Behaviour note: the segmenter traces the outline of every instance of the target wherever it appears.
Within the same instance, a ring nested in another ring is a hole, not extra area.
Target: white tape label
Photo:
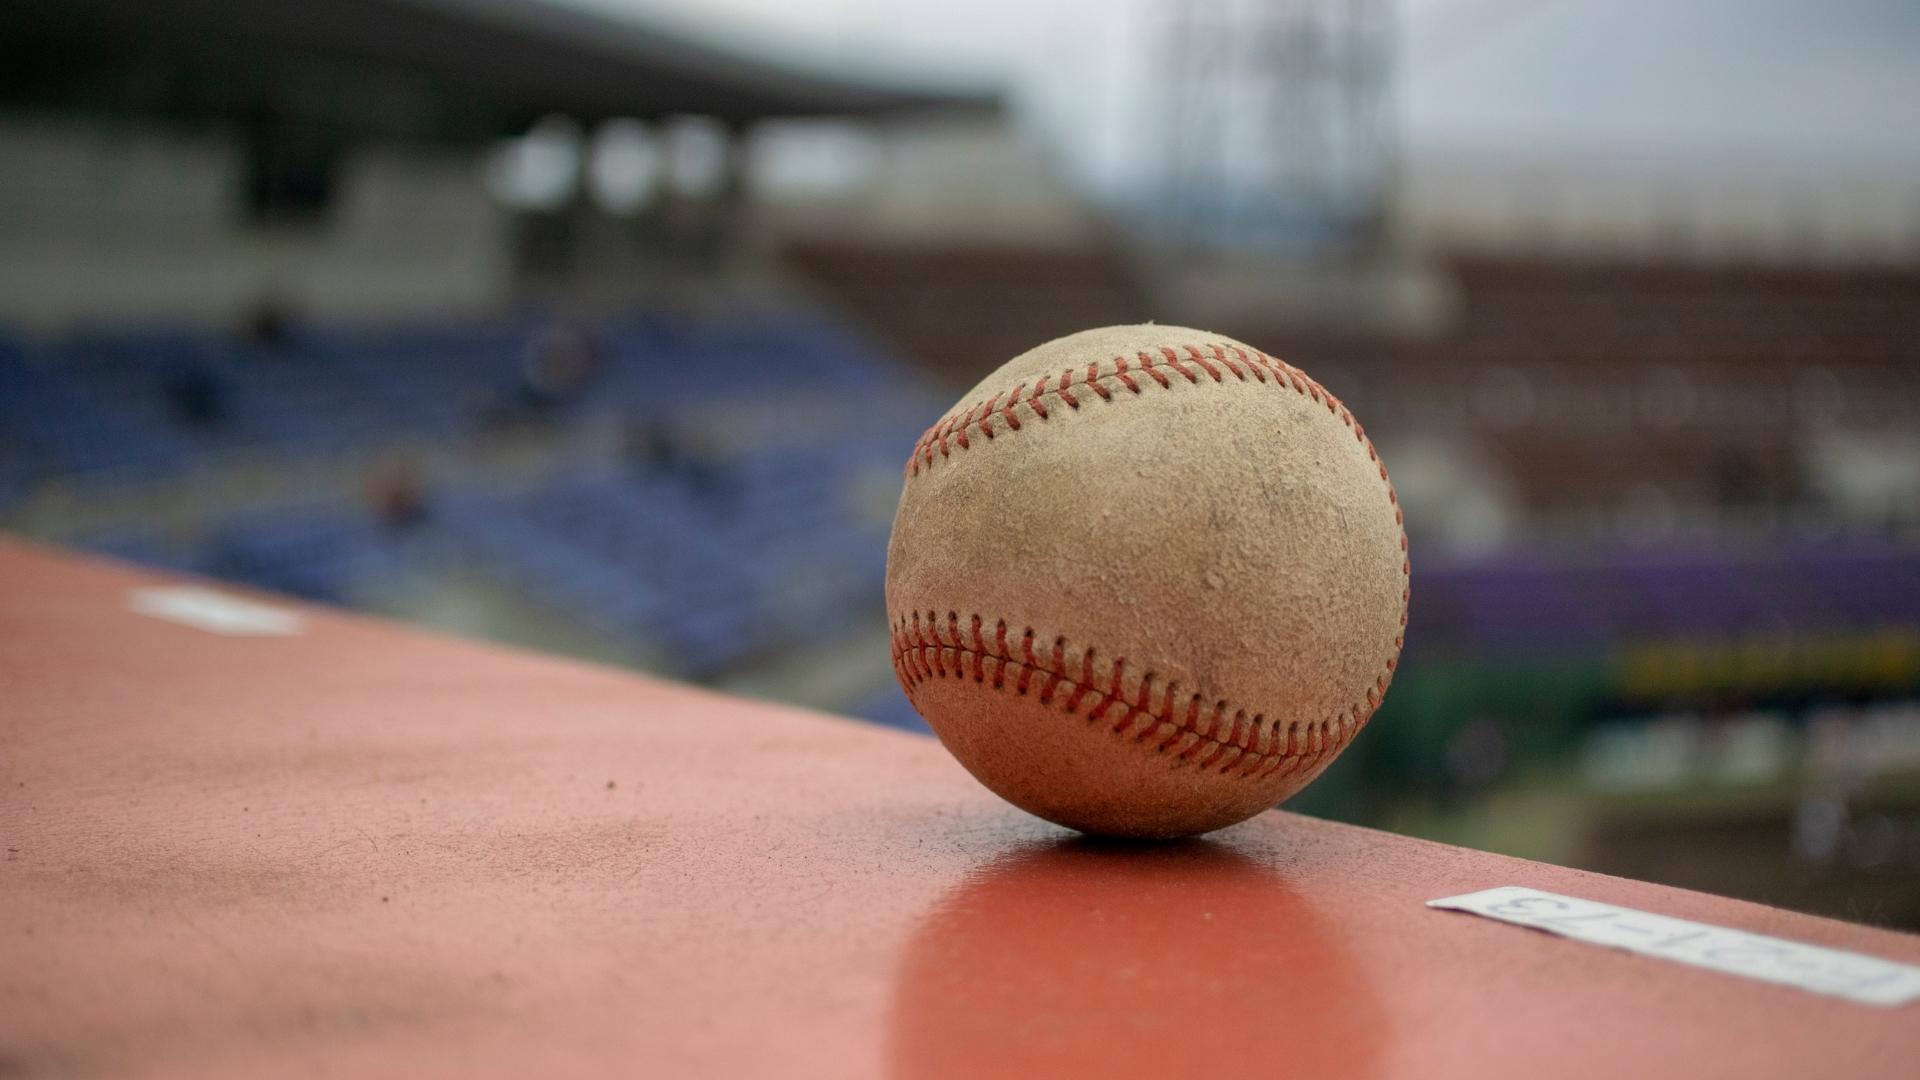
[[[1461,911],[1594,944],[1871,1005],[1893,1007],[1920,999],[1920,967],[1850,952],[1814,946],[1516,886],[1508,886],[1427,902],[1427,907]]]
[[[197,586],[152,586],[131,589],[128,598],[129,608],[134,612],[220,634],[239,636],[285,636],[301,633],[305,622],[299,612],[258,603],[214,589]]]

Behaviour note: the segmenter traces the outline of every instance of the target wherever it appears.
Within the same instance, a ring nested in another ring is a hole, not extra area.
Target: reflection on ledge
[[[1383,1033],[1379,1003],[1343,946],[1334,915],[1314,910],[1281,875],[1219,843],[1199,840],[1152,846],[1103,843],[1078,838],[1023,848],[987,864],[927,913],[905,950],[892,1020],[891,1066],[898,1077],[1062,1076],[1264,1076],[1362,1077],[1376,1073]]]

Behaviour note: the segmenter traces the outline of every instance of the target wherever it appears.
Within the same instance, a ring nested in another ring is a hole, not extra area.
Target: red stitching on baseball
[[[1172,367],[1175,371],[1187,379],[1190,384],[1197,383],[1198,379],[1190,370],[1183,366],[1176,351],[1172,347],[1162,346],[1161,351],[1166,360],[1168,366]]]
[[[951,458],[948,440],[958,441],[963,449],[970,449],[967,429],[977,425],[984,436],[994,438],[992,418],[997,408],[1010,430],[1021,431],[1022,424],[1015,406],[1025,404],[1042,421],[1052,418],[1046,399],[1054,396],[1077,411],[1083,402],[1076,394],[1075,370],[1068,368],[1055,380],[1051,374],[1041,377],[1030,389],[1024,380],[1007,393],[1003,403],[998,392],[958,414],[946,416],[920,437],[906,471],[910,478],[934,463],[935,457]],[[1244,381],[1245,375],[1227,356],[1227,348],[1217,343],[1180,345],[1190,358],[1184,361],[1173,346],[1159,346],[1160,356],[1142,350],[1133,361],[1121,355],[1111,358],[1112,371],[1103,371],[1096,360],[1079,373],[1078,388],[1090,389],[1104,401],[1115,400],[1104,381],[1114,379],[1134,395],[1142,392],[1135,373],[1145,373],[1164,389],[1173,385],[1163,369],[1170,368],[1194,385],[1200,378],[1187,364],[1198,364],[1216,383],[1224,381],[1217,362]],[[1357,441],[1367,448],[1370,461],[1378,463],[1378,454],[1356,419],[1337,397],[1298,369],[1267,354],[1234,346],[1232,352],[1259,383],[1267,383],[1267,372],[1272,371],[1276,383],[1321,404],[1353,430]]]
[[[1220,370],[1209,361],[1196,346],[1190,345],[1185,347],[1195,362],[1199,364],[1217,384],[1223,379]]]
[[[1077,712],[1080,702],[1091,687],[1093,678],[1092,661],[1094,651],[1091,647],[1083,652],[1081,675],[1074,683],[1074,689],[1065,707],[1067,712],[1072,713]]]
[[[1046,705],[1051,703],[1054,691],[1062,681],[1067,681],[1061,673],[1064,671],[1064,638],[1057,637],[1054,642],[1049,669],[1050,677],[1039,698],[1041,704]]]
[[[1239,366],[1235,365],[1233,361],[1227,357],[1225,349],[1221,345],[1216,344],[1212,347],[1216,360],[1233,373],[1238,380],[1244,382],[1247,377]]]
[[[1243,348],[1236,346],[1232,349],[1236,356],[1254,375],[1256,381],[1264,384],[1267,380],[1263,366],[1252,361]]]
[[[1177,681],[1163,681],[1153,670],[1143,673],[1129,700],[1124,683],[1125,658],[1112,660],[1106,689],[1098,685],[1092,646],[1082,651],[1076,672],[1065,637],[1055,637],[1050,650],[1036,651],[1037,630],[1029,627],[1022,631],[1020,657],[1011,656],[1006,648],[1007,623],[997,621],[993,652],[982,636],[983,616],[971,616],[972,642],[961,638],[957,613],[949,612],[950,643],[940,638],[936,613],[928,613],[934,641],[924,639],[918,611],[898,619],[891,632],[895,673],[910,697],[931,678],[972,678],[988,658],[1002,661],[993,686],[1003,688],[1005,667],[1019,667],[1016,693],[1028,694],[1037,675],[1045,682],[1036,700],[1075,716],[1090,697],[1096,702],[1084,718],[1095,726],[1118,704],[1120,713],[1110,726],[1111,732],[1174,759],[1178,764],[1253,777],[1309,769],[1350,741],[1372,714],[1358,707],[1331,720],[1299,721],[1287,726],[1282,737],[1280,721],[1236,707],[1226,731],[1222,730],[1229,705],[1223,698],[1209,706],[1202,694],[1181,692]],[[1391,666],[1375,687],[1382,689],[1393,671]],[[1063,701],[1056,701],[1061,686],[1072,689]],[[1379,689],[1368,689],[1368,702],[1378,701]]]
[[[923,655],[931,651],[931,664],[938,676],[946,677],[943,652],[938,636],[937,619],[934,614],[929,612],[929,631],[933,640],[931,645],[922,646]]]
[[[1042,399],[1047,392],[1046,386],[1049,376],[1042,376],[1029,392],[1027,403],[1042,421],[1050,419],[1050,415],[1047,410]]]
[[[1103,400],[1111,400],[1111,393],[1099,379],[1097,362],[1089,362],[1083,381],[1084,385],[1091,389]]]

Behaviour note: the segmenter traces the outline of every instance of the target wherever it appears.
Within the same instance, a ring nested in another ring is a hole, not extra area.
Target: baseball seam
[[[1284,387],[1323,406],[1354,434],[1376,467],[1400,532],[1403,585],[1399,626],[1383,668],[1365,698],[1331,720],[1287,723],[1285,738],[1276,748],[1280,722],[1236,708],[1225,740],[1217,733],[1228,708],[1223,698],[1208,713],[1202,694],[1189,694],[1184,712],[1175,709],[1177,681],[1167,681],[1159,709],[1150,708],[1154,672],[1143,673],[1132,703],[1123,694],[1124,657],[1110,661],[1110,688],[1102,692],[1094,683],[1092,646],[1081,652],[1082,673],[1078,680],[1067,673],[1065,639],[1056,638],[1046,660],[1034,654],[1035,629],[1024,629],[1022,658],[1012,657],[1006,647],[1007,623],[996,622],[997,651],[989,650],[982,637],[983,617],[971,616],[972,644],[962,640],[958,612],[948,611],[949,641],[940,639],[938,612],[929,610],[924,630],[919,611],[899,618],[893,629],[893,659],[897,677],[909,696],[931,677],[966,677],[965,662],[971,661],[974,682],[985,684],[987,664],[993,664],[992,688],[1004,692],[1008,668],[1018,669],[1017,694],[1026,694],[1036,673],[1047,677],[1039,701],[1046,706],[1061,685],[1072,687],[1065,711],[1074,716],[1086,698],[1098,700],[1089,718],[1097,723],[1118,702],[1123,713],[1111,730],[1140,744],[1161,733],[1152,748],[1184,765],[1209,746],[1199,765],[1258,779],[1278,775],[1287,763],[1318,762],[1346,745],[1379,705],[1396,670],[1408,620],[1410,568],[1403,512],[1385,466],[1360,423],[1334,395],[1297,368],[1257,350],[1209,343],[1159,346],[1158,351],[1140,350],[1131,364],[1125,355],[1027,382],[944,417],[920,437],[906,466],[907,483],[939,461],[972,448],[972,433],[994,440],[996,418],[1011,432],[1023,430],[1022,414],[1045,423],[1053,418],[1055,400],[1078,412],[1086,392],[1108,403],[1119,397],[1111,383],[1130,396],[1139,396],[1149,383],[1171,390],[1176,376],[1195,386],[1202,381],[1195,368],[1218,385],[1229,372],[1238,380]],[[1300,731],[1310,731],[1314,745],[1303,751]]]
[[[1009,644],[1009,624],[998,620],[989,643],[983,617],[974,614],[963,632],[958,612],[948,611],[944,638],[938,611],[901,617],[893,628],[893,660],[896,673],[910,697],[930,678],[965,679],[1022,696],[1035,693],[1040,705],[1049,706],[1066,691],[1062,711],[1076,717],[1089,702],[1086,720],[1097,725],[1118,709],[1108,731],[1176,759],[1176,763],[1257,780],[1309,770],[1344,747],[1376,709],[1390,679],[1384,673],[1367,692],[1366,702],[1331,720],[1288,723],[1240,708],[1196,692],[1182,692],[1178,680],[1163,680],[1152,669],[1141,673],[1129,694],[1126,658],[1098,661],[1095,648],[1076,649],[1057,636],[1047,649],[1035,649],[1041,636],[1030,626],[1019,635],[1018,656]]]
[[[1147,384],[1170,390],[1174,384],[1169,371],[1193,385],[1201,382],[1196,367],[1215,383],[1223,382],[1228,372],[1245,384],[1250,374],[1255,382],[1287,388],[1322,405],[1354,434],[1387,480],[1385,470],[1360,424],[1335,396],[1302,371],[1262,352],[1214,343],[1159,346],[1158,352],[1139,350],[1132,361],[1118,354],[1106,362],[1090,361],[1082,371],[1069,366],[1058,376],[1044,375],[1030,385],[1024,380],[1004,394],[996,393],[958,413],[950,413],[926,431],[917,442],[905,470],[909,478],[953,455],[955,447],[962,451],[972,448],[972,431],[989,440],[997,438],[996,419],[1013,433],[1024,429],[1023,410],[1029,420],[1050,421],[1056,412],[1048,403],[1056,400],[1077,413],[1083,400],[1073,392],[1077,388],[1110,403],[1118,397],[1108,383],[1116,382],[1130,396],[1139,396]]]

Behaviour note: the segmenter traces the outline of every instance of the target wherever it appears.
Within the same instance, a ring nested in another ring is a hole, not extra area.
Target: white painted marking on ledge
[[[1508,886],[1426,902],[1428,907],[1461,911],[1585,942],[1870,1005],[1896,1007],[1920,999],[1920,967],[1851,952],[1809,945],[1516,886]]]
[[[129,590],[128,608],[136,613],[177,623],[213,633],[235,636],[295,636],[304,630],[305,620],[299,612],[257,602],[215,589],[199,586],[147,586]]]

